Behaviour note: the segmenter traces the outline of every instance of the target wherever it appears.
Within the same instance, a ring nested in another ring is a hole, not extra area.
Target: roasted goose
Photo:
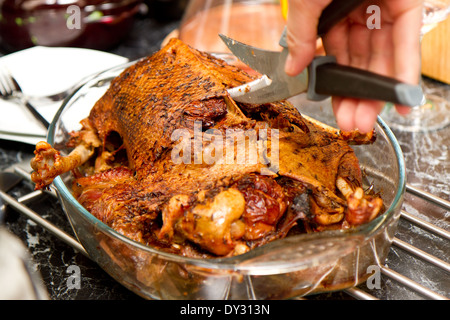
[[[376,135],[353,132],[341,132],[302,115],[287,101],[261,105],[238,104],[229,97],[227,89],[251,81],[253,76],[210,55],[193,49],[173,38],[165,47],[158,52],[137,62],[112,81],[109,89],[93,107],[88,117],[82,121],[82,130],[72,133],[69,145],[74,150],[65,157],[45,142],[38,142],[32,164],[34,170],[32,177],[37,189],[47,187],[57,175],[73,170],[73,193],[77,200],[93,215],[119,232],[135,240],[171,252],[192,257],[212,257],[237,255],[293,232],[311,232],[334,228],[348,228],[368,222],[381,213],[383,202],[379,196],[366,194],[362,188],[361,170],[350,144],[372,143]],[[245,133],[244,145],[228,137],[228,132]],[[252,150],[260,151],[256,162]]]

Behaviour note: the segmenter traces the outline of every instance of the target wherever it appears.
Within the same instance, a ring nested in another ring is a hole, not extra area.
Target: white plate
[[[100,51],[78,48],[44,47],[37,46],[7,55],[0,59],[0,64],[8,69],[16,79],[26,94],[31,96],[50,95],[66,90],[85,77],[98,72],[128,62],[127,58]],[[7,101],[0,99],[0,139],[12,140],[32,144],[45,139],[47,131],[30,113],[26,108],[12,101]],[[50,123],[62,102],[47,104],[32,104]]]

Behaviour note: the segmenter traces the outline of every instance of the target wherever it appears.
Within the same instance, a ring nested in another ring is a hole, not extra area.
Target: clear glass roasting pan
[[[313,234],[299,235],[276,241],[242,255],[230,258],[212,259],[198,259],[184,257],[163,252],[136,242],[120,234],[97,219],[76,201],[71,192],[71,177],[69,173],[56,178],[54,183],[64,210],[78,239],[95,262],[120,283],[140,296],[150,299],[284,299],[352,287],[364,281],[371,275],[370,266],[383,264],[395,233],[405,190],[405,167],[402,152],[394,135],[382,120],[378,119],[376,126],[377,140],[373,145],[353,146],[365,176],[365,184],[372,185],[381,195],[387,208],[386,212],[369,223],[351,231],[330,231]],[[48,142],[63,153],[68,153],[65,143],[68,139],[68,132],[80,129],[79,121],[86,117],[94,104],[108,88],[111,80],[126,68],[129,63],[94,76],[83,84],[63,102],[49,129]],[[329,101],[314,104],[303,101],[293,101],[300,111],[329,125],[335,125]]]

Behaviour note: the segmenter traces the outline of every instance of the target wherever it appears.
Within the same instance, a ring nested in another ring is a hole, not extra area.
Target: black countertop
[[[141,298],[119,284],[93,262],[12,208],[7,207],[4,218],[7,228],[21,239],[29,251],[37,269],[41,274],[50,299],[57,300],[88,299],[120,300]],[[425,190],[448,201],[450,197],[450,158],[449,153],[450,127],[438,131],[427,133],[394,132],[398,138],[406,160],[407,180],[411,186]],[[414,281],[444,296],[450,297],[450,284],[448,273],[396,246],[392,246],[385,265]],[[162,41],[178,25],[178,21],[157,21],[148,17],[142,17],[137,21],[130,35],[121,45],[110,52],[127,57],[132,60],[148,55],[159,49]],[[450,245],[448,240],[425,230],[405,219],[401,219],[396,237],[439,258],[446,263],[450,263]],[[406,192],[403,209],[413,215],[437,225],[446,230],[450,230],[450,213],[448,208],[433,204],[410,192]],[[422,299],[427,298],[390,277],[383,275],[380,288],[370,290],[363,283],[358,288],[379,299]],[[58,200],[49,195],[44,195],[26,205],[68,233],[73,234]],[[32,155],[35,146],[10,141],[0,140],[0,171]],[[70,288],[67,281],[70,274],[67,269],[71,266],[78,266],[82,275],[80,288]],[[347,291],[314,295],[307,299],[354,299],[354,295]],[[33,187],[29,182],[23,181],[7,193],[17,198],[32,191]],[[427,80],[432,85],[438,87],[445,92],[450,102],[450,86]]]

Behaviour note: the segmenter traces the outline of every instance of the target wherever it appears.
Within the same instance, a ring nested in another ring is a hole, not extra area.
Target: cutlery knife
[[[316,56],[308,67],[298,75],[294,77],[289,76],[283,71],[288,52],[285,29],[280,40],[280,45],[283,49],[279,52],[275,51],[264,50],[238,41],[221,34],[220,37],[235,56],[250,67],[264,76],[252,82],[227,90],[232,98],[238,102],[259,104],[272,102],[287,99],[306,91],[308,100],[319,101],[332,96],[337,96],[378,100],[409,106],[415,106],[420,104],[424,96],[420,86],[403,83],[395,79],[364,70],[338,64],[333,56]],[[323,12],[318,24],[318,35],[323,35],[336,23],[362,2],[358,0],[334,0]]]

